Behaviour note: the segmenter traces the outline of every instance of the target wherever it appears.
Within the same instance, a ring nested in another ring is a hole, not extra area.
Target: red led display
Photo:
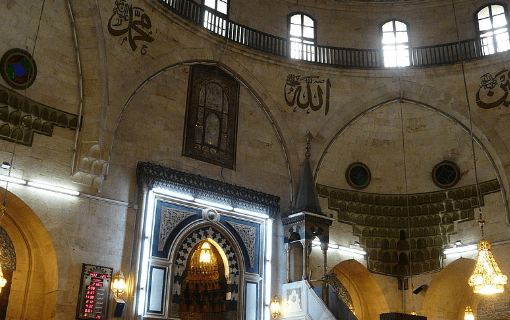
[[[113,270],[112,268],[83,264],[82,273],[82,278],[78,302],[77,314],[76,319],[107,319],[108,311],[109,288]]]

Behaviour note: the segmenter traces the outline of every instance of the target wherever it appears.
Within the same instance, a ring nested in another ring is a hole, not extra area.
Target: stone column
[[[309,255],[311,251],[311,240],[309,239],[303,239],[301,241],[303,248],[303,274],[302,279],[305,280],[309,280],[308,269],[309,271]]]
[[[291,253],[290,251],[291,247],[290,243],[285,243],[286,259],[286,282],[289,283],[291,282],[290,275],[290,265]]]
[[[323,275],[325,278],[327,271],[327,257],[328,243],[324,242],[325,243],[321,243],[321,248],[323,255]]]
[[[328,277],[326,276],[327,272],[327,257],[328,243],[326,242],[322,242],[321,244],[321,248],[323,255],[323,275],[322,279],[325,281],[323,281],[322,290],[322,298],[325,304],[329,307],[329,300],[328,283],[327,281]]]

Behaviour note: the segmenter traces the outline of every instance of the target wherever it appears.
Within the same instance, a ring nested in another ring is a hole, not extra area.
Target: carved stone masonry
[[[164,251],[164,246],[169,236],[178,224],[187,218],[196,214],[192,213],[167,207],[161,207],[161,218],[159,234],[158,251]]]
[[[247,250],[249,256],[250,262],[250,266],[253,267],[255,256],[255,245],[256,227],[248,226],[243,224],[227,221],[230,225],[234,228],[241,238]]]

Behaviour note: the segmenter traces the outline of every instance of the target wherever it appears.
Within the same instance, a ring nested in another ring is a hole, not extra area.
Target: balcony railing
[[[175,13],[203,27],[220,36],[225,37],[232,41],[260,51],[284,57],[290,57],[289,43],[287,39],[256,30],[233,21],[229,20],[227,16],[210,9],[192,0],[159,0]],[[303,44],[303,52],[308,53],[305,60],[326,65],[357,68],[384,68],[383,53],[381,49],[359,49]],[[477,38],[432,46],[415,47],[410,49],[410,66],[429,66],[447,64],[479,58],[484,56],[480,42]]]

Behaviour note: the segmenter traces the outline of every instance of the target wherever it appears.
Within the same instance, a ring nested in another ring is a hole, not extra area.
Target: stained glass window
[[[354,188],[358,189],[362,189],[367,187],[369,183],[371,178],[371,174],[369,168],[365,164],[358,162],[350,164],[346,171],[346,179],[349,185]]]
[[[196,65],[191,68],[190,79],[190,88],[188,93],[187,122],[185,136],[184,155],[232,169],[235,167],[235,159],[238,99],[239,85],[236,80],[215,66]]]
[[[432,173],[432,177],[434,182],[438,187],[442,188],[446,188],[453,187],[459,181],[460,177],[460,171],[458,167],[454,162],[448,161],[442,161],[433,168]]]
[[[37,68],[34,60],[30,54],[27,51],[19,49],[11,49],[5,53],[0,61],[0,73],[3,79],[12,87],[16,89],[25,89],[32,85],[35,80],[37,72]]]

